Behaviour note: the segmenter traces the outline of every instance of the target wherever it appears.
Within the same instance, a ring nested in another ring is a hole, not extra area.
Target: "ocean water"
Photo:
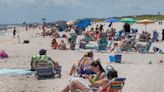
[[[4,30],[0,31],[0,36],[12,35],[11,34],[10,32],[4,31],[2,31]]]

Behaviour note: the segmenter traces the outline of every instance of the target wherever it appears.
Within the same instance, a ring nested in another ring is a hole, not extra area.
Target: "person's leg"
[[[68,84],[61,92],[69,92],[70,88]]]
[[[35,65],[32,57],[31,59],[31,71],[35,71]]]
[[[76,73],[78,69],[78,64],[76,62],[72,67],[70,73],[69,72],[70,77],[71,75]]]
[[[76,92],[77,89],[82,91],[83,92],[89,92],[89,89],[84,85],[77,80],[76,81],[72,81],[71,86],[70,84],[71,92]]]
[[[70,76],[75,73],[75,69],[74,65],[73,65],[69,74]]]

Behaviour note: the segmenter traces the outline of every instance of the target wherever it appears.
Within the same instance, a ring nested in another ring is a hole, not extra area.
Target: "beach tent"
[[[147,24],[155,23],[154,22],[153,20],[145,19],[144,19],[139,21],[138,20],[137,24],[144,24],[145,26],[145,32],[147,29]]]
[[[75,25],[80,28],[83,29],[84,29],[91,24],[91,20],[89,19],[85,19],[81,20],[77,23]]]
[[[125,22],[129,24],[133,24],[136,23],[136,20],[132,18],[124,18],[120,20],[123,22]]]

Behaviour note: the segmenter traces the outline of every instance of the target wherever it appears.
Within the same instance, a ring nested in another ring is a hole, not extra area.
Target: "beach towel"
[[[8,54],[3,50],[1,50],[0,53],[0,59],[8,58]]]
[[[27,70],[23,69],[11,69],[7,68],[4,68],[0,69],[0,75],[23,75],[32,74],[32,71]]]

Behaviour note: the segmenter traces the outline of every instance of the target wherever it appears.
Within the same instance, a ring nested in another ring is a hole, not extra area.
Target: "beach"
[[[51,79],[39,80],[35,77],[35,73],[32,73],[32,75],[4,75],[0,76],[0,92],[61,92],[61,91],[68,83],[68,79],[70,78],[69,73],[71,68],[74,63],[81,59],[85,52],[82,52],[78,50],[73,51],[71,50],[61,51],[63,50],[53,50],[51,47],[51,42],[53,38],[48,36],[44,38],[40,36],[36,36],[36,33],[41,33],[41,29],[37,28],[33,30],[33,29],[26,31],[24,27],[20,27],[16,29],[19,31],[20,39],[21,43],[19,43],[18,42],[18,38],[13,38],[12,35],[12,30],[7,30],[11,33],[10,35],[0,36],[0,50],[4,50],[8,53],[9,57],[10,58],[4,59],[0,59],[0,68],[8,68],[25,69],[29,70],[30,68],[31,57],[34,55],[38,54],[39,50],[43,48],[47,50],[47,55],[51,57],[54,60],[59,62],[59,63],[62,67],[62,77],[60,78]],[[148,53],[146,54],[131,52],[122,53],[123,57],[122,58],[122,62],[121,64],[117,63],[110,63],[108,58],[110,54],[106,53],[94,52],[94,57],[99,57],[104,68],[109,64],[113,66],[118,72],[118,76],[127,78],[125,82],[125,85],[122,91],[123,92],[164,92],[164,72],[163,74],[164,67],[164,63],[161,63],[158,61],[163,60],[164,62],[164,58],[163,54],[156,53],[154,54]],[[157,23],[153,24],[147,25],[147,29],[151,32],[155,30],[157,30],[160,34],[159,40],[160,38],[161,40],[161,29],[163,29],[163,26],[157,24],[159,23]],[[145,26],[140,24],[135,24],[131,26],[138,29],[140,34],[141,33]],[[152,51],[152,47],[154,46],[161,47],[161,49],[164,45],[164,42],[159,41],[161,42],[156,42],[152,44],[150,51]],[[123,24],[122,24],[117,23],[113,25],[117,30],[121,30]],[[31,42],[28,44],[23,44],[22,42],[25,40],[29,40]],[[56,41],[60,42],[61,38],[60,38]],[[152,64],[148,64],[151,60]],[[88,29],[90,28],[92,27],[88,27]]]

